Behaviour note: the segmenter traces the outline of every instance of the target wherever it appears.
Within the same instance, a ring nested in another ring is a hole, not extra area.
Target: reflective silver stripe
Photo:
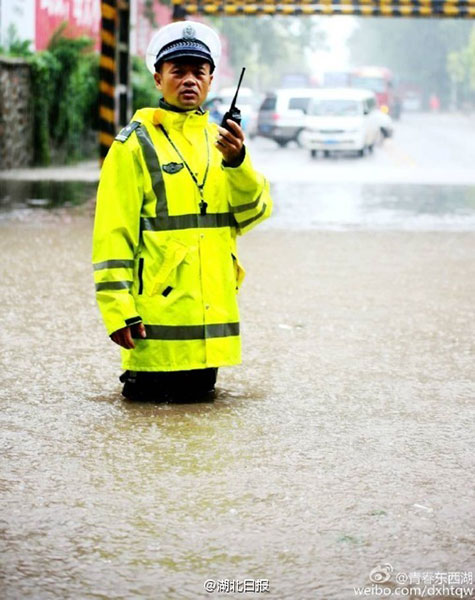
[[[92,264],[94,271],[113,268],[133,268],[134,264],[134,260],[122,259],[115,259],[111,260],[107,260],[102,262]]]
[[[158,155],[149,134],[144,125],[142,125],[136,129],[136,134],[141,147],[146,165],[151,177],[153,190],[157,199],[156,213],[157,217],[145,217],[141,218],[141,231],[162,231],[187,229],[230,227],[236,227],[236,220],[231,212],[224,213],[192,214],[169,216],[167,202],[165,187],[159,161]]]
[[[168,212],[167,207],[167,202],[165,188],[158,155],[153,143],[145,126],[142,125],[136,129],[136,134],[142,150],[145,162],[151,178],[153,190],[157,200],[156,211],[157,217],[167,217]]]
[[[238,224],[239,228],[243,229],[254,222],[261,218],[264,214],[267,208],[267,206],[264,202],[262,209],[261,210],[258,214],[251,218],[245,221],[241,222],[238,221]]]
[[[237,213],[244,212],[246,211],[257,207],[261,198],[263,191],[264,190],[262,190],[256,200],[250,203],[244,205],[232,206],[231,210],[232,210],[233,213]]]
[[[141,229],[148,231],[160,231],[184,229],[232,227],[236,227],[236,222],[232,213],[210,213],[205,215],[195,214],[191,214],[163,217],[141,218]]]
[[[177,326],[159,325],[145,325],[147,339],[158,340],[191,340],[211,338],[239,336],[239,322],[232,323],[197,325],[181,325]]]
[[[95,286],[96,291],[112,290],[127,289],[131,288],[133,283],[132,281],[113,281],[107,282],[96,283]]]

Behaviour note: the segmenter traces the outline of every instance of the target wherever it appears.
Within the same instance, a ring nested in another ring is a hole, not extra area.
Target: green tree
[[[320,48],[324,45],[324,34],[320,29],[317,20],[310,17],[302,18],[262,16],[256,17],[224,17],[210,18],[210,24],[217,29],[227,38],[230,48],[230,60],[237,73],[242,66],[247,66],[248,81],[253,82],[253,87],[259,91],[278,86],[283,75],[294,72],[310,74],[310,67],[305,50],[314,50]]]
[[[131,75],[132,85],[132,97],[133,111],[145,107],[150,107],[157,106],[160,96],[154,82],[153,77],[148,70],[142,57],[132,57],[132,71]]]
[[[11,23],[7,30],[6,42],[5,46],[0,46],[0,54],[9,56],[24,57],[30,56],[32,53],[30,49],[31,41],[29,40],[20,40],[17,30],[16,26]]]
[[[52,36],[47,50],[35,53],[29,58],[32,74],[32,98],[34,122],[35,148],[35,162],[39,164],[49,164],[51,160],[71,162],[79,159],[88,151],[87,142],[88,133],[98,125],[98,100],[99,58],[93,51],[92,40],[86,37],[71,39],[64,36],[65,23]]]
[[[54,94],[50,99],[50,114],[51,136],[56,145],[62,147],[68,160],[74,160],[80,157],[81,153],[80,149],[81,139],[85,131],[89,130],[96,119],[97,105],[98,71],[98,63],[97,56],[92,53],[93,46],[90,38],[83,36],[74,39],[63,37],[64,25],[53,34],[47,49],[59,63],[61,69],[52,71]]]
[[[447,65],[447,56],[454,51],[458,51],[466,45],[470,34],[471,22],[455,20],[415,19],[411,20],[376,18],[358,20],[358,27],[349,40],[349,45],[353,66],[360,66],[364,64],[373,64],[390,68],[399,81],[421,87],[427,96],[435,92],[446,106],[449,102],[451,90],[451,83]]]
[[[475,26],[472,26],[470,36],[467,45],[460,50],[450,52],[447,58],[447,69],[452,82],[452,102],[455,106],[468,104],[473,105],[475,94]]]

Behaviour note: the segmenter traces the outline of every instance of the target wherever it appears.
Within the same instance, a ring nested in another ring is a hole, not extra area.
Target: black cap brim
[[[215,65],[208,47],[203,43],[196,40],[178,40],[161,49],[157,57],[155,64],[156,70],[164,61],[172,61],[178,59],[184,59],[189,58],[200,59],[208,62],[214,70]]]

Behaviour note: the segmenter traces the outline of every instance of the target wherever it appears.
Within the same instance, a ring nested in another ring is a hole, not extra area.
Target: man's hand
[[[111,339],[117,344],[122,347],[126,349],[131,349],[135,348],[132,336],[131,327],[127,326],[120,329],[111,334]],[[145,327],[143,323],[139,323],[133,326],[136,330],[139,336],[146,339],[146,334]]]
[[[244,142],[244,133],[241,127],[229,118],[226,122],[230,126],[231,131],[218,126],[219,134],[215,144],[222,154],[225,161],[231,164],[237,160],[238,160],[241,155]]]

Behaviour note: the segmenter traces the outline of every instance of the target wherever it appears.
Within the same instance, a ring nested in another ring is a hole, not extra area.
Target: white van
[[[273,139],[282,147],[286,146],[289,141],[296,141],[300,144],[300,135],[305,125],[305,115],[311,98],[318,90],[314,88],[308,88],[292,89],[280,89],[267,94],[259,109],[257,131],[258,135]]]
[[[302,144],[309,150],[312,157],[316,157],[319,150],[326,156],[335,151],[355,151],[362,157],[367,150],[372,151],[375,144],[379,141],[381,134],[379,115],[375,94],[370,91],[347,88],[336,88],[334,89],[321,89],[314,95],[309,103],[307,113],[305,117],[305,128],[300,137]]]

